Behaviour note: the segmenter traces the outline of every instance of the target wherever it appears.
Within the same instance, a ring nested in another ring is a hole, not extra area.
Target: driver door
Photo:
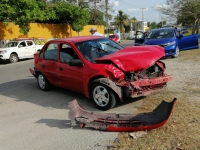
[[[194,35],[184,36],[179,38],[178,41],[178,45],[180,50],[193,49],[198,48],[198,34],[192,34]]]
[[[143,44],[145,40],[145,33],[141,31],[137,31],[135,35],[135,46],[138,46],[143,45]]]
[[[69,45],[64,43],[60,43],[59,56],[59,60],[57,63],[57,73],[59,82],[59,86],[63,87],[64,88],[75,91],[80,93],[84,93],[83,84],[83,68],[85,67],[71,66],[69,65],[69,61],[75,59],[79,59],[78,55],[76,53],[73,48]]]
[[[19,43],[18,47],[18,51],[17,51],[19,58],[26,58],[26,57],[28,54],[28,48],[25,41],[23,41]]]

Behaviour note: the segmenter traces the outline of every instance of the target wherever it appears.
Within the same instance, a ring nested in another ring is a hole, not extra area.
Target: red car
[[[124,94],[131,98],[144,96],[163,88],[172,77],[164,74],[165,64],[159,60],[161,57],[165,56],[163,48],[158,46],[146,46],[130,47],[124,48],[107,38],[99,36],[86,36],[74,37],[62,39],[58,39],[49,41],[43,46],[42,50],[34,54],[34,68],[30,68],[30,71],[37,79],[38,84],[41,90],[45,91],[49,89],[50,85],[54,85],[84,94],[87,97],[92,99],[97,108],[104,110],[110,109],[115,106],[118,100],[123,102]]]
[[[119,35],[115,34],[111,34],[113,35],[109,35],[109,39],[114,41],[115,42],[120,43],[120,39]]]

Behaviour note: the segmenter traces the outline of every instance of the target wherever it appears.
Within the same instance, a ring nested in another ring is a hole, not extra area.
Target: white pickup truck
[[[20,59],[33,58],[34,54],[35,53],[42,48],[45,42],[43,38],[16,38],[18,39],[14,39],[14,40],[7,43],[1,48],[0,49],[0,60],[8,60],[12,63],[14,63],[18,61]]]

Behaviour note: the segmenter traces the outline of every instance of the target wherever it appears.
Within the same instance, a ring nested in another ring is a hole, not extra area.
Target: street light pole
[[[141,8],[142,10],[142,29],[144,32],[144,17],[143,10],[147,9],[145,8]]]
[[[107,34],[108,36],[108,0],[105,0],[106,10],[106,16],[105,14],[106,18],[106,22]]]

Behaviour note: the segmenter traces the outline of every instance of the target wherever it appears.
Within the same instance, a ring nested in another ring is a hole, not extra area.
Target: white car
[[[15,40],[7,43],[1,48],[0,49],[0,60],[8,60],[12,63],[14,63],[18,61],[20,59],[33,58],[34,54],[35,53],[39,50],[42,49],[43,45],[36,45],[34,41],[32,40]]]

